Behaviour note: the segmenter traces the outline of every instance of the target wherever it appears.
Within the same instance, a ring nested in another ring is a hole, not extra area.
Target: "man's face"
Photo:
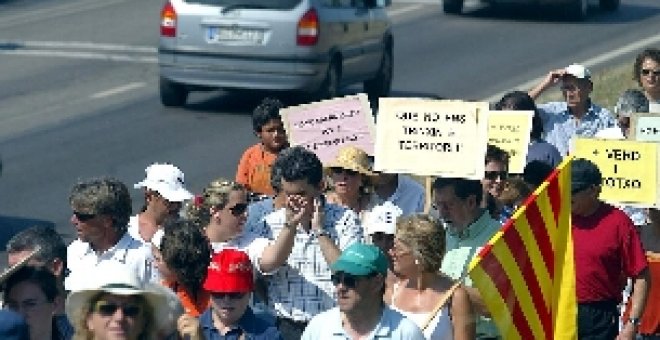
[[[381,232],[376,232],[371,235],[371,239],[372,243],[382,251],[388,258],[388,261],[391,265],[392,261],[389,252],[393,245],[394,241],[394,235]]]
[[[304,179],[292,181],[287,181],[282,178],[282,190],[285,194],[288,205],[297,208],[301,208],[305,210],[305,216],[310,217],[314,208],[314,199],[320,196],[320,188],[310,184],[308,180]]]
[[[250,299],[251,293],[211,293],[211,305],[213,312],[224,324],[229,325],[236,323],[243,315],[247,309]]]
[[[158,216],[163,218],[170,217],[177,217],[181,208],[181,202],[173,202],[168,200],[161,195],[157,192],[153,191],[149,191],[147,194],[147,198],[149,209]]]
[[[489,161],[485,167],[484,177],[481,181],[484,192],[490,193],[494,198],[498,199],[501,195],[504,190],[505,182],[508,177],[507,165],[499,161]]]
[[[332,281],[336,288],[337,300],[337,305],[340,311],[345,313],[358,312],[363,304],[370,299],[375,298],[380,291],[383,283],[383,279],[381,275],[357,276],[342,272],[338,272],[331,275]]]
[[[476,198],[471,196],[464,200],[456,196],[453,186],[446,186],[438,190],[435,190],[433,198],[435,207],[438,210],[440,217],[449,222],[454,226],[461,228],[465,227],[471,222],[472,216],[471,212],[478,208],[476,205]]]
[[[593,213],[593,209],[598,203],[598,196],[600,193],[600,187],[595,185],[591,185],[585,189],[573,192],[571,196],[571,208],[572,214],[579,216],[588,216]]]
[[[77,232],[77,236],[80,240],[94,245],[99,243],[106,235],[108,228],[112,228],[112,223],[111,218],[105,215],[81,213],[74,208],[71,218],[71,222],[74,226]]]
[[[279,119],[272,119],[262,126],[261,131],[257,133],[258,137],[260,138],[263,145],[269,150],[274,152],[278,152],[284,148],[287,144],[287,138],[285,130],[282,121]]]
[[[575,77],[571,76],[565,76],[562,80],[560,87],[565,100],[569,108],[573,108],[582,106],[586,104],[592,91],[592,85],[590,81],[583,79],[579,79]]]

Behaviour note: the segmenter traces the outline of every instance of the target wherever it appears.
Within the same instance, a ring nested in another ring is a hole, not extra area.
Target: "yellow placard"
[[[509,172],[518,174],[523,172],[526,163],[526,159],[530,137],[530,133],[532,126],[533,111],[490,111],[488,114],[488,144],[493,144],[508,152],[510,157],[509,162]]]
[[[486,129],[485,114],[488,108],[488,103],[465,102],[416,98],[381,98],[379,102],[379,112],[376,125],[375,170],[393,173],[408,173],[427,176],[441,176],[477,179],[483,178],[484,158],[486,146]],[[479,112],[483,113],[483,118],[479,120]]]
[[[605,201],[615,203],[628,203],[649,206],[656,204],[657,160],[657,144],[624,140],[607,140],[580,138],[575,140],[574,154],[576,158],[584,158],[593,161],[599,168],[603,176],[602,189],[600,198]]]

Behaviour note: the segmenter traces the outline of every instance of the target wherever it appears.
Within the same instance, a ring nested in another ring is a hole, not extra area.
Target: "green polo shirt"
[[[452,232],[448,229],[446,235],[446,252],[441,265],[441,271],[453,279],[457,279],[461,277],[473,258],[490,239],[501,227],[500,223],[492,218],[486,210],[479,218],[460,233]],[[486,337],[495,337],[500,335],[495,325],[490,318],[480,317],[477,321],[477,338]],[[473,287],[473,283],[470,277],[465,277],[464,284],[469,287]]]

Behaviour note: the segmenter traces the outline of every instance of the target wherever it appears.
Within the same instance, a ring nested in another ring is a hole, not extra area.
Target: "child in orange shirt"
[[[274,98],[266,98],[254,109],[252,117],[253,129],[256,136],[260,137],[260,142],[248,148],[243,154],[239,162],[236,177],[236,182],[242,184],[247,187],[250,192],[266,195],[273,195],[274,192],[270,184],[270,179],[271,167],[278,153],[285,148],[288,147],[288,143],[283,123],[280,116],[279,111],[283,106],[279,100]]]

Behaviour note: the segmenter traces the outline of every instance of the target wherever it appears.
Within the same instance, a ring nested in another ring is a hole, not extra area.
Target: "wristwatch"
[[[630,323],[635,327],[637,328],[638,327],[640,322],[640,318],[629,318],[629,323]]]

